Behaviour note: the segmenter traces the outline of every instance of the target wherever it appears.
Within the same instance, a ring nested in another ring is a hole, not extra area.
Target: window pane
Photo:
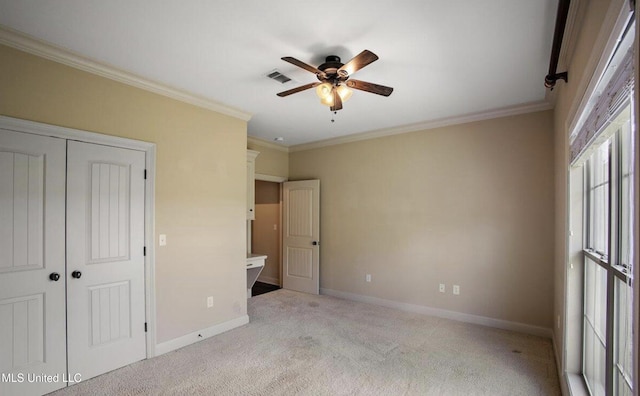
[[[626,389],[630,389],[633,379],[633,361],[632,332],[632,317],[633,295],[632,288],[619,278],[615,279],[615,297],[614,310],[615,314],[614,327],[614,373],[616,394],[624,394]]]
[[[584,314],[587,320],[591,321],[591,324],[595,323],[595,306],[594,302],[595,298],[595,293],[592,292],[595,290],[595,273],[597,265],[592,261],[588,259],[585,259],[585,275],[584,298]]]
[[[593,395],[604,395],[605,385],[606,361],[605,357],[606,351],[606,307],[607,271],[589,258],[585,258],[585,295],[584,336],[585,336],[584,347],[584,365],[583,370],[586,381]]]
[[[620,396],[633,396],[632,390],[626,382],[624,378],[621,374],[618,374],[617,378],[615,380],[615,393],[613,394]]]
[[[589,161],[590,179],[590,230],[589,247],[595,251],[604,255],[608,255],[609,215],[609,193],[610,157],[609,153],[611,144],[611,140],[606,140],[594,153]]]
[[[593,328],[587,325],[585,328],[585,341],[584,368],[583,370],[586,382],[590,390],[592,395],[605,395],[605,373],[606,371],[605,348],[593,331]]]
[[[634,145],[630,119],[622,127],[620,133],[620,177],[621,181],[620,190],[620,251],[619,265],[625,268],[627,274],[632,275],[631,266],[634,254],[633,249],[634,233],[633,226],[634,206],[633,208],[634,198],[633,182],[634,176]]]

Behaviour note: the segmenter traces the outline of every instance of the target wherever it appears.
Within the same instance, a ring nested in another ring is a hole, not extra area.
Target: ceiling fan
[[[343,109],[343,103],[350,98],[353,92],[350,88],[377,94],[384,96],[388,96],[393,92],[393,88],[360,80],[350,79],[352,74],[380,58],[369,50],[364,50],[344,65],[338,56],[334,55],[327,56],[325,62],[316,68],[292,57],[286,57],[280,58],[283,60],[308,71],[315,74],[319,82],[310,83],[277,94],[280,98],[312,88],[316,87],[316,93],[321,100],[322,104],[329,106],[330,110],[334,112]]]

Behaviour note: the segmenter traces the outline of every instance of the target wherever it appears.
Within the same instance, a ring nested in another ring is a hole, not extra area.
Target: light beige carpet
[[[416,314],[324,296],[315,296],[282,290],[250,298],[248,306],[250,324],[153,359],[142,361],[54,393],[57,395],[347,395],[560,395],[551,343],[549,339]]]

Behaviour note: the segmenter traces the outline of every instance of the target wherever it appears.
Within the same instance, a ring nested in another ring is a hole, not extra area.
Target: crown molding
[[[32,37],[4,26],[0,25],[0,43],[7,46],[93,74],[176,100],[246,121],[250,120],[252,115],[243,111],[206,98],[202,97],[156,82],[141,77],[105,64],[94,61],[69,50],[58,47],[52,44]]]
[[[289,152],[293,152],[309,150],[329,146],[354,142],[382,137],[426,130],[474,122],[535,112],[549,110],[553,108],[552,104],[545,101],[510,107],[488,111],[440,119],[402,126],[382,129],[340,137],[310,143],[295,145],[289,147]]]
[[[280,145],[258,138],[250,136],[247,137],[247,142],[255,144],[263,147],[289,153],[288,152],[290,151],[289,147]]]

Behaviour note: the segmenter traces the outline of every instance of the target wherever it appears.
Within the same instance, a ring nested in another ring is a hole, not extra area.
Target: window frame
[[[616,280],[622,281],[628,288],[633,286],[633,274],[632,263],[622,263],[622,236],[625,231],[621,219],[624,214],[623,207],[624,160],[623,134],[633,134],[633,110],[631,100],[613,118],[624,117],[626,121],[607,126],[613,130],[598,146],[590,157],[584,164],[583,224],[584,230],[583,254],[584,276],[583,282],[585,293],[587,285],[587,259],[592,261],[606,271],[606,313],[605,358],[605,394],[613,394],[615,387],[615,375],[621,375],[632,390],[636,379],[629,377],[633,369],[622,367],[616,360],[617,341],[616,336],[617,326]],[[593,230],[596,225],[593,205],[595,205],[594,190],[603,184],[592,186],[594,167],[599,166],[598,149],[608,142],[608,170],[607,195],[608,199],[607,218],[605,233],[608,254],[594,249],[595,234],[603,230]],[[591,385],[586,373],[587,363],[586,349],[592,346],[586,344],[586,328],[583,327],[582,335],[582,374],[591,393]],[[583,325],[589,320],[587,313],[587,298],[585,294],[583,305]],[[628,177],[637,171],[633,167],[633,158],[627,158],[631,172]],[[590,323],[591,327],[598,333],[595,323]],[[636,144],[632,137],[628,144]],[[626,204],[634,205],[631,198]],[[628,117],[623,114],[630,110]]]

